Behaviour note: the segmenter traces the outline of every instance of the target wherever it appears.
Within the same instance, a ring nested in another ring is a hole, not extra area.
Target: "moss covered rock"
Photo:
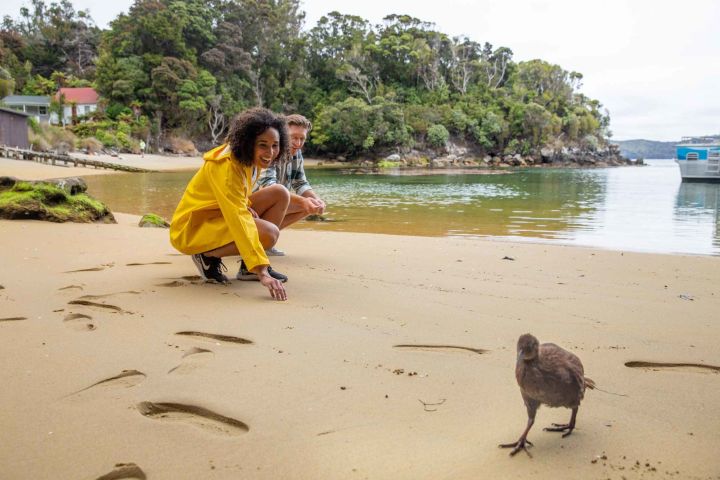
[[[24,219],[43,220],[55,222],[70,222],[89,223],[94,222],[117,223],[106,205],[84,193],[71,193],[79,192],[82,188],[71,188],[66,182],[62,187],[52,181],[44,182],[34,182],[22,181],[9,177],[1,177],[0,182],[0,218],[7,219]]]
[[[162,217],[153,213],[149,213],[144,215],[140,220],[138,226],[145,228],[169,228],[170,224]]]

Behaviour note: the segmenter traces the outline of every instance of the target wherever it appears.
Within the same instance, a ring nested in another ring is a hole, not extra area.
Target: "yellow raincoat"
[[[204,154],[204,164],[189,183],[171,221],[170,232],[171,245],[179,251],[189,255],[203,253],[234,242],[249,271],[259,265],[270,265],[260,241],[256,225],[252,215],[248,209],[251,205],[250,196],[254,181],[254,167],[243,165],[234,159],[228,145],[222,145]]]

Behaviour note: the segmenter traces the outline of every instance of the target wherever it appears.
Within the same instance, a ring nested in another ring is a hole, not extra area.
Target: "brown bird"
[[[586,388],[595,389],[594,381],[584,376],[583,365],[577,356],[552,343],[539,344],[538,340],[531,334],[525,334],[519,337],[517,348],[516,378],[528,413],[527,425],[518,442],[498,445],[502,448],[514,448],[510,453],[511,457],[521,450],[527,451],[527,445],[533,445],[526,437],[534,423],[537,410],[542,403],[551,407],[564,407],[573,409],[569,424],[556,424],[544,429],[545,431],[564,432],[563,438],[571,434],[575,426],[578,409]]]

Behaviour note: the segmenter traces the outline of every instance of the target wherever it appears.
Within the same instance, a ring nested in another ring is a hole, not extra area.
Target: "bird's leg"
[[[567,432],[562,435],[563,438],[571,434],[575,427],[577,411],[578,411],[578,407],[572,408],[572,413],[571,418],[569,424],[560,424],[552,423],[553,426],[544,428],[544,431],[559,432]]]
[[[532,457],[532,456],[527,449],[527,446],[534,446],[527,438],[529,432],[534,423],[537,407],[532,408],[528,405],[528,419],[526,428],[517,442],[513,443],[499,445],[500,448],[512,448],[514,449],[510,452],[510,456],[513,456],[521,450],[524,450],[528,455]]]

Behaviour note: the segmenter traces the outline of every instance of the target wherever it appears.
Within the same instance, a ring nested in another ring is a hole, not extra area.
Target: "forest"
[[[119,14],[104,31],[96,25],[89,11],[77,11],[69,0],[49,3],[33,0],[14,17],[5,16],[0,29],[0,99],[8,95],[53,95],[61,87],[93,86],[100,94],[102,109],[74,120],[68,128],[76,139],[133,152],[142,138],[154,152],[166,150],[171,139],[184,139],[203,149],[221,142],[233,115],[249,107],[264,106],[280,113],[304,113],[314,124],[306,149],[315,155],[376,158],[413,149],[444,149],[451,141],[481,155],[530,154],[546,147],[570,147],[592,151],[608,144],[609,115],[600,102],[581,93],[583,75],[539,59],[515,62],[511,48],[467,37],[452,37],[436,29],[434,24],[405,14],[391,14],[375,25],[362,18],[333,11],[307,27],[299,0],[136,0],[127,13]]]

